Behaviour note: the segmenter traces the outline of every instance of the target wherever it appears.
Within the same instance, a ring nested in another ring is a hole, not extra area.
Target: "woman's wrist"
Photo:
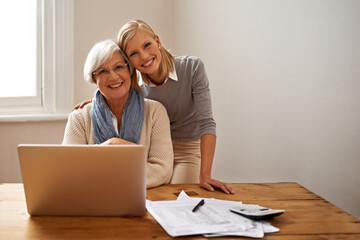
[[[203,179],[211,178],[211,174],[210,173],[202,172],[201,170],[200,175],[200,180]]]

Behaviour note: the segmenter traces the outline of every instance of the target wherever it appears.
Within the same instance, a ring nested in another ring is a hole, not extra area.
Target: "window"
[[[67,113],[72,109],[73,101],[73,0],[64,0],[60,1],[50,0],[12,0],[10,1],[0,1],[0,7],[3,11],[0,17],[0,25],[3,33],[0,42],[0,61],[2,68],[2,72],[0,80],[0,119],[5,120],[22,118],[26,119],[40,116],[66,118]]]

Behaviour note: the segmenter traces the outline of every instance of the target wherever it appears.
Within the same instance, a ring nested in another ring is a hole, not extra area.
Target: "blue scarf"
[[[92,122],[93,128],[93,133],[95,141],[98,144],[102,143],[111,138],[115,137],[123,139],[137,144],[140,140],[142,128],[144,117],[144,100],[143,95],[131,88],[129,92],[129,97],[123,111],[122,119],[121,123],[120,134],[118,135],[115,130],[113,125],[112,118],[113,114],[108,106],[104,97],[98,89],[94,94],[93,105],[90,114]]]

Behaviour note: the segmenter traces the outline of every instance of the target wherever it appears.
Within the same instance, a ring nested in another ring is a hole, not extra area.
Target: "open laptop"
[[[29,215],[68,216],[141,216],[145,214],[146,184],[146,156],[145,147],[141,145],[113,145],[109,146],[89,145],[57,145],[19,144],[18,152],[24,186],[27,207]]]

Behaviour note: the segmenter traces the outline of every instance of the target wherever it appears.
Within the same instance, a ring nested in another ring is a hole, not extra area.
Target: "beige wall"
[[[172,2],[173,23],[171,32],[173,52],[179,55],[188,54],[200,56],[204,61],[210,81],[215,115],[217,122],[218,140],[213,175],[231,182],[295,181],[360,218],[360,59],[360,1],[323,0],[307,1],[292,0],[252,1],[223,0],[177,0]]]
[[[114,38],[120,26],[129,19],[140,18],[148,21],[161,38],[163,45],[171,49],[174,54],[181,55],[189,54],[201,57],[205,64],[210,81],[214,112],[217,123],[218,140],[213,171],[215,177],[232,182],[253,182],[296,181],[357,217],[360,217],[360,132],[360,31],[358,27],[360,20],[360,0],[317,0],[313,1],[281,0],[262,1],[258,0],[155,0],[122,1],[114,0],[99,1],[75,0],[75,103],[92,97],[95,87],[87,84],[82,79],[82,68],[88,51],[95,42],[107,38]],[[21,181],[17,161],[16,144],[33,142],[60,143],[66,121],[51,122],[0,123],[0,181],[11,182]]]
[[[7,182],[21,182],[21,177],[20,168],[18,160],[17,149],[18,144],[34,143],[55,144],[61,144],[65,127],[67,121],[42,121],[40,122],[16,122],[8,123],[0,122],[0,183]]]
[[[129,1],[109,0],[74,0],[74,69],[74,90],[75,94],[74,99],[74,105],[86,99],[92,98],[95,89],[95,85],[88,85],[83,79],[83,67],[87,54],[93,45],[97,42],[106,39],[115,38],[120,27],[130,19],[139,18],[143,19],[154,25],[154,29],[163,36],[163,41],[167,44],[169,36],[170,21],[164,21],[164,19],[169,19],[169,9],[170,5],[168,0],[154,0],[150,1],[136,0]],[[0,182],[20,182],[21,178],[16,149],[17,145],[21,143],[61,143],[66,123],[66,119],[62,121],[46,121],[6,122],[0,122]],[[131,9],[136,9],[137,14],[134,13]]]
[[[83,67],[88,53],[92,46],[97,42],[106,39],[116,39],[118,31],[123,24],[130,20],[139,18],[148,22],[153,26],[155,31],[162,36],[162,40],[165,44],[169,42],[169,32],[171,20],[170,11],[170,4],[168,0],[153,0],[149,1],[143,0],[104,0],[100,1],[96,0],[75,0],[75,24],[74,28],[75,42],[74,51],[75,85],[75,95],[74,99],[76,103],[93,97],[93,93],[95,89],[95,85],[88,85],[83,79]]]

